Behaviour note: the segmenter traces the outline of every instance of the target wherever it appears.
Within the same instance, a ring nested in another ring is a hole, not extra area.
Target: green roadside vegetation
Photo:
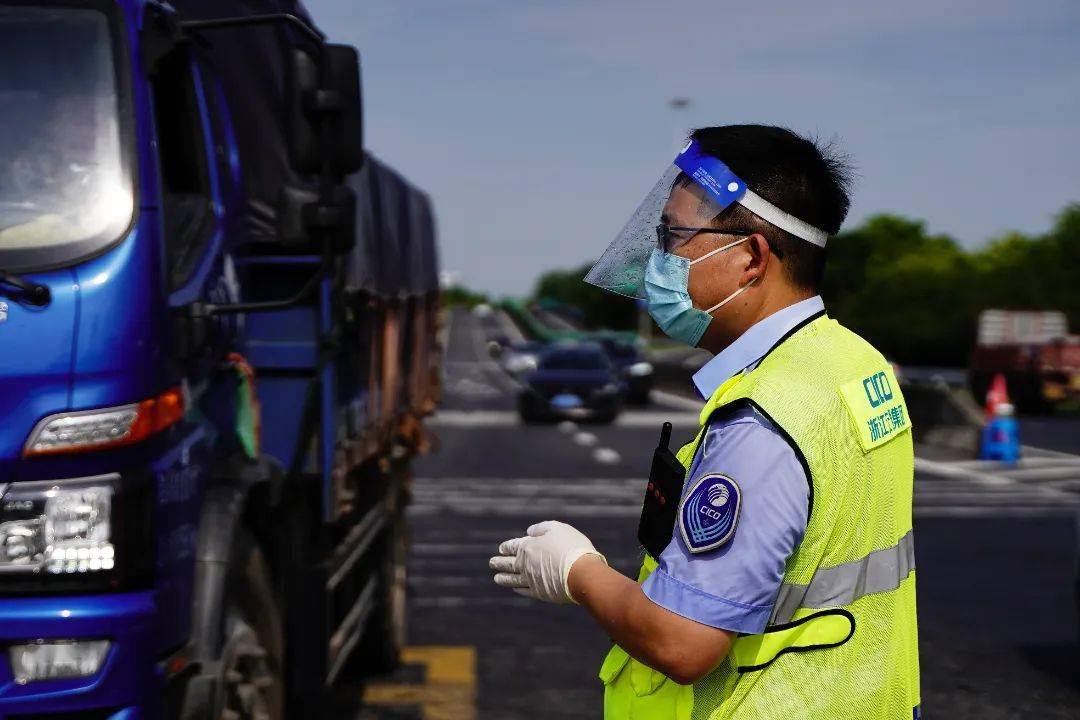
[[[441,302],[445,307],[460,306],[471,308],[479,304],[489,302],[488,296],[480,292],[474,291],[459,285],[455,285],[445,288],[441,292]]]
[[[930,233],[924,222],[889,214],[878,215],[830,240],[822,294],[831,315],[901,364],[965,366],[975,341],[977,313],[989,308],[1065,311],[1073,332],[1080,331],[1080,202],[1062,209],[1048,233],[1035,236],[1014,231],[969,251],[948,235]],[[586,327],[633,331],[639,315],[634,302],[605,292],[581,281],[590,265],[577,268],[551,271],[540,277],[533,297],[578,308]],[[540,324],[520,301],[505,307],[531,329]],[[565,337],[566,333],[536,327],[538,331]]]

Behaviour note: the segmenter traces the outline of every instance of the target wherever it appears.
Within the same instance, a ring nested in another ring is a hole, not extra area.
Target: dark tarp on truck
[[[398,173],[369,152],[363,169],[349,178],[348,183],[357,195],[357,243],[349,260],[348,283],[350,289],[381,297],[401,297],[423,295],[438,289],[437,255],[433,213],[429,197],[406,180]]]
[[[439,281],[438,274],[435,228],[433,212],[430,198],[424,191],[414,188],[410,198],[410,212],[411,242],[407,256],[411,291],[415,294],[426,294],[437,290]]]

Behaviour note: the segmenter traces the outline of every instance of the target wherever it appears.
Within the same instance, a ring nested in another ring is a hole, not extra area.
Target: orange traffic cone
[[[1003,403],[1009,403],[1010,401],[1008,394],[1006,380],[1004,374],[999,372],[993,378],[985,399],[985,409],[986,421],[988,422],[994,418],[996,414],[997,406]]]

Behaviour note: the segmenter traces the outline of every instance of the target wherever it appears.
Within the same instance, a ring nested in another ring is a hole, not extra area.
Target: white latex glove
[[[520,595],[554,603],[576,603],[569,591],[567,581],[570,570],[575,561],[587,554],[594,554],[606,563],[606,558],[598,552],[586,536],[568,524],[556,521],[546,521],[531,526],[526,530],[527,536],[504,541],[499,547],[500,556],[490,558],[489,567],[496,572],[494,580],[497,585],[510,588]]]

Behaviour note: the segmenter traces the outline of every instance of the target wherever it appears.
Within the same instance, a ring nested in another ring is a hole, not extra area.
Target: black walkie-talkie
[[[669,447],[672,430],[672,423],[664,422],[659,443],[654,453],[638,530],[638,539],[647,552],[654,558],[658,558],[672,539],[685,477],[685,469]]]

